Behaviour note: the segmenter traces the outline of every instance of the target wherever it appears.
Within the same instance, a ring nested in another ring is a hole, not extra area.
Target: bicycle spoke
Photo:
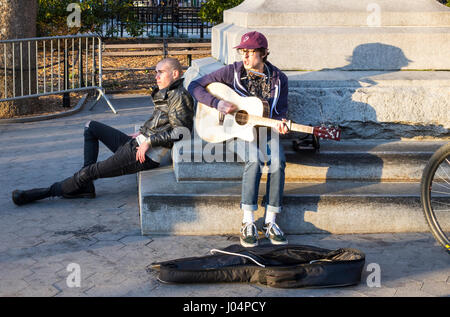
[[[450,187],[448,187],[440,183],[433,183],[433,186],[440,186],[444,188],[449,189],[450,192]]]
[[[450,185],[450,182],[443,178],[438,175],[437,174],[438,178],[439,178],[443,180],[445,184]],[[442,186],[446,186],[444,185],[440,182],[436,183],[438,184],[442,184]],[[446,187],[446,188],[450,188],[450,187]]]
[[[431,200],[431,203],[433,203],[445,205],[450,206],[450,203],[444,203],[439,201],[433,200]]]
[[[432,190],[431,189],[431,193],[435,193],[447,195],[450,195],[450,193],[448,192],[443,192]]]
[[[450,185],[449,181],[447,181],[450,177],[446,170],[443,166],[439,166],[438,170],[436,171],[436,175],[441,168],[442,168],[444,175],[445,173],[446,178],[442,178],[439,174],[438,176],[445,182]],[[448,165],[450,165],[450,161],[447,159],[445,159],[445,163],[446,161]]]
[[[450,183],[446,181],[445,180],[446,179],[440,178],[443,179],[448,186],[449,184],[449,187],[448,187],[442,183],[437,182],[433,184],[439,185],[443,187],[448,188],[450,191]]]

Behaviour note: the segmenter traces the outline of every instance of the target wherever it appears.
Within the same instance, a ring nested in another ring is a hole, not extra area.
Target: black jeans
[[[91,120],[85,129],[84,136],[85,140],[84,145],[84,163],[83,168],[70,177],[59,183],[55,183],[52,187],[52,192],[53,196],[59,196],[72,193],[84,188],[93,181],[99,178],[108,178],[137,173],[137,172],[158,167],[159,163],[152,161],[148,156],[143,164],[136,160],[137,145],[136,140],[120,131],[104,124]],[[99,147],[99,141],[105,144],[114,154],[105,160],[97,162]]]

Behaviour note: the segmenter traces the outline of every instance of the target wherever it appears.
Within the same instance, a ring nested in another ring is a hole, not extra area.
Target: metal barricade
[[[4,40],[0,40],[0,78],[4,77],[4,86],[0,94],[0,102],[56,94],[84,91],[94,89],[98,92],[98,96],[91,108],[92,109],[102,96],[114,113],[118,113],[105,95],[102,85],[102,42],[100,37],[92,35],[74,35],[72,36],[60,36]]]

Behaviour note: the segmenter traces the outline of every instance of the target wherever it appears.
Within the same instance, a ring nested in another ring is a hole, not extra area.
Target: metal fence
[[[152,1],[135,1],[134,7],[130,8],[139,22],[143,23],[143,28],[144,36],[167,37],[190,37],[195,36],[203,39],[207,37],[211,34],[211,29],[214,25],[210,23],[204,22],[200,19],[199,14],[201,6],[205,1],[198,0],[196,1],[173,1],[169,0],[163,1],[154,0]],[[126,22],[122,21],[119,15],[111,19],[105,26],[105,33],[115,36],[126,37]]]
[[[100,37],[89,35],[77,35],[73,36],[60,36],[20,39],[4,40],[0,41],[0,102],[56,94],[85,91],[95,89],[99,95],[91,108],[92,109],[102,96],[113,112],[118,113],[105,95],[102,86],[102,42]]]

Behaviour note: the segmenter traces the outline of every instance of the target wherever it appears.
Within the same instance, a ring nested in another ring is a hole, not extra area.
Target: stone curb
[[[79,101],[75,107],[73,109],[63,112],[52,114],[37,116],[22,118],[0,119],[0,124],[17,123],[24,123],[31,122],[40,121],[69,116],[73,114],[77,113],[83,109],[87,99],[88,94],[85,94]]]

